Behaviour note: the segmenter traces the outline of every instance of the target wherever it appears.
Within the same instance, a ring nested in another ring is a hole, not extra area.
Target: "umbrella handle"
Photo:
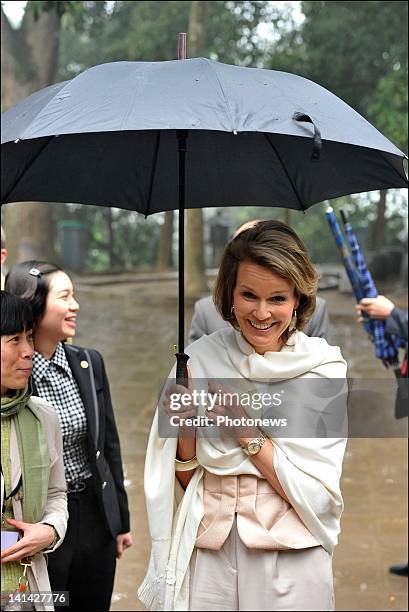
[[[181,353],[177,352],[176,355],[176,384],[181,385],[188,388],[188,374],[187,363],[190,357],[185,353]]]
[[[295,112],[292,118],[298,122],[303,122],[312,123],[314,130],[314,139],[313,150],[311,156],[311,160],[319,160],[320,158],[322,146],[321,134],[319,129],[310,116],[302,112]]]

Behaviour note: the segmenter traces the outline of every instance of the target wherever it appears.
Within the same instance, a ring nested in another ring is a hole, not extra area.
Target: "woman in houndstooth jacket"
[[[45,399],[56,409],[63,434],[65,475],[67,482],[69,521],[65,541],[56,554],[49,558],[50,581],[53,591],[69,591],[70,609],[109,610],[117,559],[132,544],[127,497],[125,490],[119,439],[112,407],[109,386],[102,357],[96,350],[80,348],[63,342],[75,335],[79,305],[75,298],[71,279],[61,268],[45,262],[29,261],[13,266],[6,278],[7,290],[31,302],[35,319],[33,386],[36,394]]]

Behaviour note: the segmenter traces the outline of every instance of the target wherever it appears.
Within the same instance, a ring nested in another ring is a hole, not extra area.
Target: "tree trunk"
[[[374,251],[378,250],[384,245],[385,241],[385,232],[386,220],[385,216],[386,208],[386,190],[381,190],[379,200],[377,207],[377,216],[372,226],[370,246],[370,249]]]
[[[109,267],[111,272],[115,266],[115,257],[114,238],[113,217],[112,213],[112,209],[113,208],[109,207],[104,211],[107,225],[108,235],[108,240],[107,244],[109,260]]]
[[[173,235],[174,211],[166,211],[164,215],[164,220],[161,229],[156,264],[157,271],[169,269],[173,267],[172,247]]]
[[[54,247],[56,235],[53,212],[51,203],[27,202],[23,203],[14,203],[4,206],[2,221],[5,233],[8,252],[7,264],[8,268],[18,262],[34,259],[47,261],[58,264],[60,259],[57,255]]]
[[[58,60],[60,23],[57,2],[50,2],[48,7],[36,21],[29,8],[30,2],[28,2],[22,24],[18,30],[13,29],[1,8],[1,33],[2,79],[1,96],[3,109],[7,109],[32,92],[53,83],[56,75]],[[8,265],[27,259],[44,259],[56,261],[57,257],[54,247],[55,230],[51,204],[30,202],[22,204],[12,204],[6,208],[3,220],[9,254]]]
[[[205,270],[203,228],[203,213],[201,209],[188,210],[186,214],[186,273],[186,297],[194,299],[208,291]],[[209,6],[209,2],[197,0],[191,2],[191,6],[188,33],[188,41],[187,50],[190,57],[195,57],[201,54],[205,47],[207,21]],[[189,139],[187,139],[187,146],[186,163],[189,164]]]

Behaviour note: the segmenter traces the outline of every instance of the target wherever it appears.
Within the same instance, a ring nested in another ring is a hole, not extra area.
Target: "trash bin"
[[[87,253],[87,227],[84,222],[72,220],[62,220],[57,223],[59,243],[64,268],[76,272],[81,272],[84,268],[84,263]]]

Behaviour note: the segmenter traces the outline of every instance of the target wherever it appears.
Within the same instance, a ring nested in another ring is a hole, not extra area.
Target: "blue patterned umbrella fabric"
[[[355,267],[347,246],[346,242],[333,210],[332,207],[327,207],[326,216],[338,248],[347,274],[349,279],[357,302],[358,302],[365,297],[361,285],[359,275]],[[367,328],[368,333],[371,331]]]
[[[341,255],[342,260],[353,290],[357,304],[364,298],[378,297],[378,293],[371,274],[367,267],[363,253],[355,233],[342,210],[341,215],[352,254],[352,258],[349,252],[346,241],[332,208],[328,207],[326,214],[327,219]],[[376,357],[382,360],[386,367],[399,368],[398,351],[401,344],[398,338],[385,334],[385,322],[364,316],[364,328],[374,345]]]
[[[363,294],[367,298],[376,298],[378,294],[373,278],[368,268],[361,248],[356,235],[344,211],[340,211],[341,216],[349,243],[356,268],[358,271]],[[375,347],[375,351],[376,357],[382,359],[386,364],[394,367],[398,367],[398,349],[402,345],[399,339],[393,336],[389,338],[385,333],[385,324],[382,320],[369,319],[369,323]]]

